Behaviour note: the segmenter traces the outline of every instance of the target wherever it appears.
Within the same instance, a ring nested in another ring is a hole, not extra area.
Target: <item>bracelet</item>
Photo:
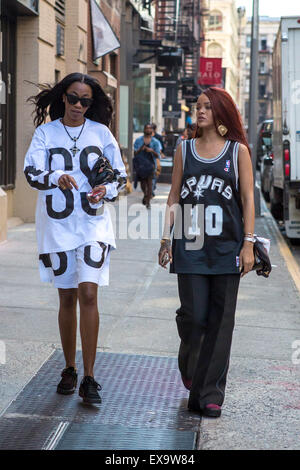
[[[164,243],[169,241],[170,243],[171,239],[169,238],[162,238],[160,241],[161,244],[165,244]]]
[[[248,236],[253,237],[254,235],[254,233],[245,233],[244,236]]]
[[[244,241],[248,241],[254,243],[256,242],[254,241],[256,241],[254,237],[249,237],[245,236],[244,239]]]

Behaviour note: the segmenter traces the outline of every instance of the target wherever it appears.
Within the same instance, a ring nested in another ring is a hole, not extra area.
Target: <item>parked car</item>
[[[270,143],[270,139],[266,137],[263,139],[262,135],[265,133],[271,132],[272,134],[273,128],[273,119],[268,119],[259,124],[258,128],[257,149],[257,155],[256,166],[258,170],[260,169],[262,158],[265,156],[266,152],[266,146],[271,144]]]
[[[274,158],[272,142],[272,134],[273,126],[268,125],[265,130],[261,134],[262,142],[262,146],[265,152],[261,160],[260,168],[261,182],[261,190],[264,197],[267,202],[270,202],[270,193],[272,181],[273,173],[273,160]]]

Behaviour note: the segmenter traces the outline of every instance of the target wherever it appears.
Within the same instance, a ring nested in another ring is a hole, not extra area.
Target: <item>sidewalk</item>
[[[299,293],[279,249],[279,231],[264,206],[262,217],[256,220],[256,233],[271,239],[271,260],[274,267],[269,280],[251,273],[241,280],[226,397],[221,418],[217,420],[203,419],[187,412],[178,416],[176,425],[162,420],[163,414],[152,424],[158,429],[177,428],[191,420],[190,430],[198,432],[197,448],[202,449],[300,449],[300,365],[292,363],[293,342],[300,339]],[[179,343],[175,321],[175,311],[178,306],[177,286],[176,277],[157,265],[158,240],[142,240],[122,239],[117,241],[117,250],[111,254],[111,285],[100,290],[99,295],[100,317],[99,354],[105,352],[104,357],[110,357],[110,353],[118,353],[118,359],[122,355],[147,356],[151,358],[162,358],[163,367],[167,367],[168,361],[174,367]],[[37,265],[37,255],[34,224],[24,224],[10,230],[8,242],[0,246],[0,341],[6,346],[6,364],[0,364],[0,410],[3,414],[0,422],[9,410],[8,405],[18,394],[49,358],[55,359],[61,347],[57,322],[58,297],[54,288],[40,283]],[[166,201],[169,186],[160,184],[153,205]],[[141,201],[141,193],[137,190],[128,196],[128,206]],[[189,394],[178,384],[178,395],[184,405]],[[168,403],[167,387],[159,400]],[[177,384],[178,374],[174,368],[175,379],[170,379],[170,383]],[[145,208],[142,225],[149,215]],[[147,428],[151,427],[152,420],[147,420]],[[79,333],[77,349],[81,348]],[[134,220],[134,213],[129,220]]]

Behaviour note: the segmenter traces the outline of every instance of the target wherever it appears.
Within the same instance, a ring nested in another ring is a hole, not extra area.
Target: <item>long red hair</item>
[[[222,123],[229,130],[224,137],[229,140],[237,141],[243,144],[248,148],[251,157],[251,152],[243,125],[241,115],[231,96],[224,89],[215,87],[210,87],[202,92],[209,98],[211,105],[213,117],[216,128]],[[201,128],[197,126],[194,137],[201,137],[202,133]]]

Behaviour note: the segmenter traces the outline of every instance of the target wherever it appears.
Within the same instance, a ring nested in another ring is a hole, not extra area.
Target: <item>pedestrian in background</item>
[[[159,141],[161,147],[160,152],[159,158],[157,159],[156,160],[156,167],[152,181],[152,197],[155,197],[155,192],[158,179],[161,173],[161,166],[160,159],[165,158],[164,151],[164,144],[162,136],[156,132],[157,127],[156,124],[152,123],[153,132],[152,135],[155,138]]]
[[[161,146],[161,158],[164,158],[165,147],[164,146],[163,136],[157,133],[157,125],[154,123],[152,123],[153,133],[153,137],[157,139],[160,142]]]
[[[188,124],[181,135],[178,138],[175,145],[175,152],[177,148],[177,146],[181,144],[183,140],[188,140],[192,138],[194,133],[196,129],[196,125],[195,123],[193,124]]]
[[[94,371],[99,325],[99,315],[97,303],[97,286],[108,285],[110,249],[115,248],[115,240],[109,210],[104,206],[98,215],[97,209],[103,205],[103,200],[114,200],[126,183],[126,173],[121,157],[119,147],[108,127],[111,121],[113,109],[110,101],[96,80],[80,73],[74,73],[67,76],[53,87],[45,87],[38,95],[30,98],[35,105],[35,121],[36,129],[25,159],[24,171],[29,184],[39,192],[36,211],[36,227],[41,281],[50,282],[58,289],[59,301],[59,326],[62,346],[66,363],[56,392],[66,395],[74,393],[77,384],[76,355],[76,342],[77,324],[76,307],[79,300],[80,312],[80,329],[84,370],[84,376],[79,387],[79,394],[85,403],[101,403],[101,398],[98,392],[102,387],[94,378]],[[118,181],[95,187],[93,191],[99,195],[89,195],[91,188],[91,169],[102,154],[108,159],[112,167],[121,173]],[[48,110],[51,121],[46,123]]]
[[[188,111],[186,117],[186,126],[189,125],[193,124],[192,123],[192,112],[190,111]]]
[[[224,399],[226,380],[228,369],[238,289],[242,270],[242,276],[250,271],[254,262],[253,250],[255,217],[254,212],[253,181],[252,166],[249,147],[244,132],[241,117],[231,97],[225,90],[213,87],[204,91],[197,100],[197,128],[193,139],[184,141],[176,150],[171,188],[168,199],[164,232],[159,253],[159,264],[165,268],[170,260],[170,272],[177,274],[180,303],[176,318],[179,336],[181,340],[178,358],[179,367],[184,385],[190,390],[188,408],[199,412],[205,416],[217,417],[221,415],[221,409]],[[177,203],[181,209],[182,221],[174,218],[174,212],[170,209]],[[175,220],[174,234],[172,244],[170,235]]]
[[[136,187],[139,180],[144,194],[142,202],[149,210],[150,206],[150,200],[152,197],[153,185],[152,181],[157,167],[157,160],[159,160],[161,148],[160,142],[152,136],[153,132],[152,124],[149,123],[144,125],[144,135],[136,139],[134,143],[134,154],[133,165],[135,172],[135,181],[134,186]]]

